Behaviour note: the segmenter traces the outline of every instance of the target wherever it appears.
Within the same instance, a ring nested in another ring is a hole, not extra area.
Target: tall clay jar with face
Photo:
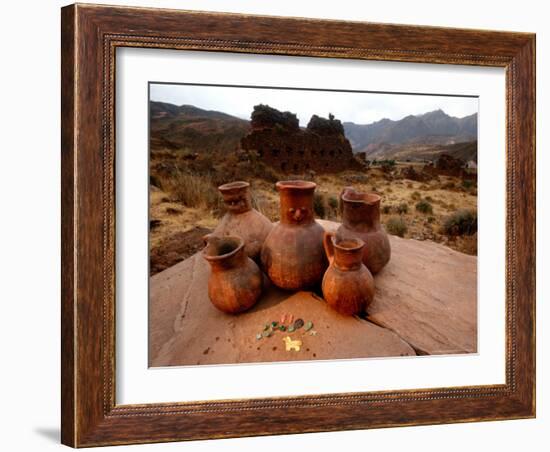
[[[309,288],[319,283],[328,265],[323,246],[324,228],[314,220],[313,199],[316,184],[308,181],[295,180],[277,182],[276,187],[280,196],[280,222],[276,224],[265,240],[261,253],[261,261],[264,270],[275,285],[281,288],[289,290],[297,290]]]
[[[342,216],[342,223],[337,232],[337,238],[343,240],[357,238],[361,239],[365,244],[363,255],[363,262],[372,274],[376,274],[389,262],[391,255],[390,243],[387,234],[380,223],[380,209],[381,197],[374,193],[369,193],[359,192],[351,187],[345,187],[341,193],[340,198],[340,212]]]
[[[221,185],[217,188],[222,195],[226,211],[224,216],[214,231],[212,235],[224,236],[231,235],[235,235],[243,238],[245,251],[248,256],[253,259],[258,260],[260,255],[261,248],[267,236],[273,227],[272,222],[259,212],[252,207],[250,184],[244,181],[236,181]]]

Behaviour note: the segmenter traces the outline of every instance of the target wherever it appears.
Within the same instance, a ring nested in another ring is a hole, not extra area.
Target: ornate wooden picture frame
[[[534,34],[319,20],[85,5],[74,5],[62,8],[62,386],[62,443],[75,447],[357,429],[396,426],[524,418],[535,417],[535,38]],[[502,67],[506,72],[506,384],[480,386],[232,400],[134,405],[117,405],[115,401],[115,122],[115,50],[121,47],[133,47],[428,63]]]

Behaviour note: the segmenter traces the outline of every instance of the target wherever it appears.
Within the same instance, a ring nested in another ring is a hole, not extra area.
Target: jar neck
[[[252,204],[251,194],[248,187],[247,187],[237,191],[237,190],[227,193],[222,193],[224,204],[226,211],[232,214],[240,214],[248,212],[253,209]]]
[[[344,271],[350,271],[357,270],[361,267],[362,259],[363,247],[353,250],[349,250],[341,249],[335,246],[334,264],[337,269]]]
[[[350,229],[363,232],[366,232],[380,228],[380,202],[379,200],[372,203],[368,203],[359,201],[343,201],[343,211],[342,213],[344,225]]]
[[[245,257],[244,249],[241,249],[234,254],[215,260],[208,260],[213,270],[224,271],[239,267],[244,263]]]
[[[213,236],[209,236],[207,245],[203,252],[203,256],[209,263],[213,270],[228,270],[242,265],[246,259],[246,254],[244,250],[244,244],[241,239],[227,237]]]
[[[306,225],[314,222],[313,199],[313,191],[299,190],[283,190],[280,194],[280,223],[288,225]]]

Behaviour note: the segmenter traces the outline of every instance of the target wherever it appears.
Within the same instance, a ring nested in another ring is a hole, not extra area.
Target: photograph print
[[[478,97],[449,94],[396,93],[150,82],[149,87],[149,367],[157,367],[347,359],[388,358],[477,353],[477,227]]]

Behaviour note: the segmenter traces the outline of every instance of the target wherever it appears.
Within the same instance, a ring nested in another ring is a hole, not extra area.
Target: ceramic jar
[[[332,232],[326,232],[324,238],[324,246],[329,262],[329,266],[323,278],[322,285],[323,296],[329,306],[343,315],[358,315],[363,314],[374,299],[374,278],[363,262],[363,251],[365,244],[360,238],[340,239]]]
[[[373,275],[377,273],[389,262],[391,256],[390,243],[387,234],[380,223],[380,207],[381,197],[374,193],[365,193],[359,192],[350,187],[345,187],[340,196],[340,212],[342,216],[342,223],[337,232],[337,238],[343,240],[357,238],[361,239],[366,245],[363,249],[363,262]]]
[[[216,236],[212,234],[205,237],[206,246],[202,252],[204,259],[210,264],[211,272],[208,282],[208,293],[210,300],[215,307],[224,312],[232,314],[240,313],[254,306],[261,295],[263,282],[261,271],[255,262],[246,255],[243,238],[232,236]]]
[[[218,189],[222,195],[226,211],[224,216],[213,232],[214,235],[224,236],[227,235],[233,235],[242,237],[245,244],[245,251],[250,258],[259,259],[259,257],[262,245],[273,226],[272,222],[259,212],[252,207],[250,188],[250,183],[243,181],[235,181],[219,186]]]
[[[276,224],[267,237],[262,247],[261,260],[263,268],[273,283],[278,287],[289,290],[298,290],[311,287],[320,282],[327,267],[327,262],[323,247],[323,240],[324,228],[314,220],[313,199],[316,184],[308,181],[295,180],[291,181],[280,181],[275,184],[280,196],[280,222]]]

